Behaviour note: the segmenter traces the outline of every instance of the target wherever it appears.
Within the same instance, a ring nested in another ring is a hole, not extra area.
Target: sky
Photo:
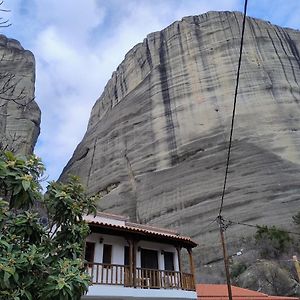
[[[92,107],[101,94],[112,73],[122,61],[126,53],[136,44],[140,42],[151,32],[161,30],[173,22],[189,15],[198,15],[212,10],[243,11],[243,1],[237,0],[87,0],[83,1],[69,0],[4,0],[2,7],[10,10],[6,15],[12,25],[1,30],[2,34],[20,41],[23,47],[33,52],[36,60],[36,100],[42,112],[41,132],[34,152],[43,159],[47,169],[48,180],[56,180],[71,157],[77,145],[81,140],[85,132]],[[300,0],[248,0],[248,15],[266,20],[281,26],[300,29]]]

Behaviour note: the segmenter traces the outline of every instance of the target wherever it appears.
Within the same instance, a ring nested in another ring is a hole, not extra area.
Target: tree
[[[27,160],[15,156],[10,152],[0,152],[0,299],[17,300],[61,299],[65,300],[78,299],[87,291],[89,283],[89,277],[85,271],[83,258],[84,242],[89,232],[88,226],[81,215],[95,212],[95,199],[86,196],[82,187],[77,178],[71,177],[67,184],[52,182],[48,186],[46,194],[42,196],[39,181],[45,168],[38,157],[32,156]]]
[[[3,18],[5,17],[0,17],[0,28],[2,28],[11,26],[11,24],[8,19]],[[9,10],[1,8],[0,8],[0,12],[2,13],[6,13],[10,11]],[[0,1],[0,7],[2,7],[2,6],[4,3],[4,1]]]
[[[260,226],[257,230],[255,237],[256,243],[260,250],[262,258],[278,258],[282,254],[290,247],[292,243],[292,239],[287,232],[278,228],[274,226],[270,227],[266,226]]]

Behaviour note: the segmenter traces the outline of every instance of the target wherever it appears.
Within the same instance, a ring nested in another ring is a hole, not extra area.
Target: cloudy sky
[[[6,29],[2,29],[2,33],[21,42],[24,48],[31,50],[34,54],[36,59],[36,100],[42,111],[41,133],[35,150],[36,154],[42,157],[47,169],[49,180],[56,179],[71,156],[76,146],[82,138],[85,131],[92,106],[103,90],[112,73],[123,59],[126,53],[137,43],[142,41],[148,33],[162,29],[174,21],[188,15],[196,15],[212,10],[229,10],[241,11],[243,7],[243,1],[237,0],[87,0],[83,1],[69,0],[4,0],[4,7],[12,10],[7,15],[13,25]],[[248,0],[248,15],[264,19],[278,25],[300,29],[300,0]]]

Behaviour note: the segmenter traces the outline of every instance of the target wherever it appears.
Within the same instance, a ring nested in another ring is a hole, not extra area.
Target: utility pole
[[[222,246],[224,263],[226,278],[227,283],[228,293],[229,300],[232,300],[232,291],[231,287],[230,276],[228,260],[227,250],[225,242],[224,233],[224,232],[226,229],[226,227],[223,221],[223,219],[221,215],[219,215],[218,218],[219,227],[220,231],[221,242]]]
[[[299,282],[300,282],[300,265],[296,255],[292,257],[294,258],[293,259],[297,273]]]

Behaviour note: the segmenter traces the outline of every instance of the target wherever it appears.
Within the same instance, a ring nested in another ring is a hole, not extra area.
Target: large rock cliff
[[[0,112],[1,116],[0,121],[0,139],[1,147],[22,154],[28,154],[32,153],[34,147],[40,130],[40,110],[34,100],[35,78],[35,62],[33,54],[29,50],[24,50],[17,40],[9,39],[0,34]]]
[[[64,170],[61,179],[65,179],[68,172],[79,175],[91,194],[100,193],[104,196],[98,206],[103,210],[128,215],[136,221],[174,228],[193,237],[200,245],[196,263],[198,267],[221,256],[217,224],[211,222],[217,217],[224,176],[241,33],[242,14],[229,12],[210,12],[199,16],[186,17],[161,31],[152,33],[127,53],[124,60],[113,74],[92,110],[86,134]],[[255,224],[274,224],[285,227],[291,227],[291,216],[299,209],[300,189],[300,31],[282,28],[260,20],[247,17],[245,38],[231,160],[223,216],[232,220]],[[253,233],[252,227],[233,225],[226,231],[231,253],[238,251],[240,238]]]

